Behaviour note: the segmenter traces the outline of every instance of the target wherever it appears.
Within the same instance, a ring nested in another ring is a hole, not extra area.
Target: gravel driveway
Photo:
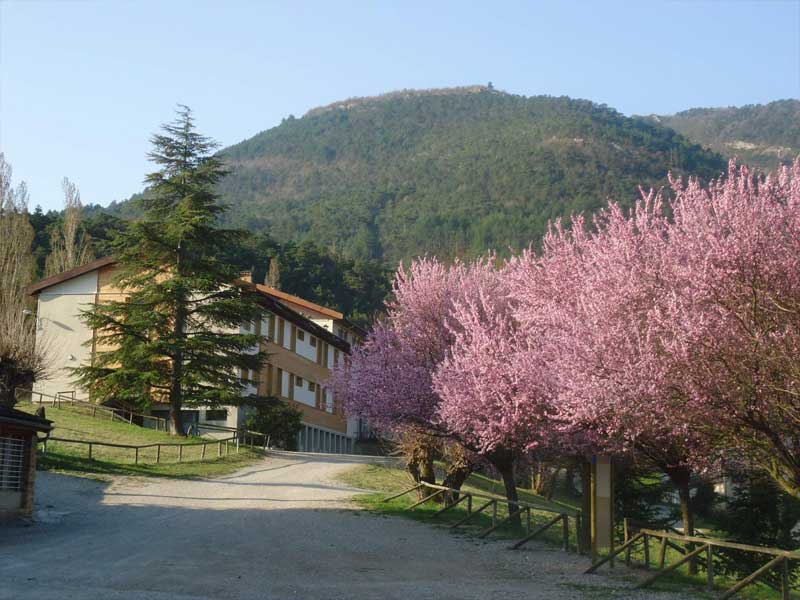
[[[654,598],[678,600],[678,595],[631,592],[620,568],[616,577],[580,575],[586,560],[534,542],[527,551],[509,552],[503,542],[477,542],[427,525],[396,518],[377,517],[355,509],[347,500],[357,491],[332,482],[335,475],[360,460],[309,454],[276,454],[233,475],[207,480],[138,479],[124,478],[107,483],[46,473],[38,474],[37,522],[33,525],[0,526],[0,599],[160,600],[165,599],[299,599],[304,600],[369,599],[457,600]]]

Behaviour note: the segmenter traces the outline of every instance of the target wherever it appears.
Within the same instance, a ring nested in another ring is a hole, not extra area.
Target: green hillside
[[[222,184],[222,191],[230,205],[229,222],[256,232],[267,232],[279,242],[313,240],[338,256],[381,259],[390,264],[425,253],[447,256],[472,256],[488,250],[524,247],[541,236],[549,219],[575,212],[596,210],[612,197],[628,203],[636,197],[638,185],[662,185],[668,170],[707,177],[718,174],[725,166],[723,158],[692,144],[671,129],[639,119],[628,118],[607,107],[564,97],[521,97],[478,86],[468,88],[398,92],[374,98],[353,99],[311,111],[302,118],[288,118],[278,126],[220,152],[234,171]],[[131,206],[115,207],[124,214]]]
[[[768,169],[774,169],[778,164],[788,162],[800,154],[800,100],[789,99],[772,102],[764,105],[750,105],[742,107],[712,108],[696,108],[668,116],[648,117],[676,130],[691,140],[731,158],[736,157],[744,162]]]

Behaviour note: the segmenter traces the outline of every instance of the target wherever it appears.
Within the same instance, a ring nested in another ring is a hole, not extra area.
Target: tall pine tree
[[[260,307],[252,288],[236,284],[238,271],[225,259],[246,233],[218,227],[219,216],[226,209],[213,189],[228,171],[212,153],[217,144],[196,132],[190,108],[180,105],[175,122],[162,126],[162,132],[151,137],[153,148],[148,156],[160,169],[145,178],[149,188],[141,201],[145,216],[120,233],[113,246],[120,270],[113,283],[128,294],[124,299],[104,301],[83,312],[83,320],[96,331],[94,343],[97,350],[92,364],[75,369],[78,380],[99,401],[118,399],[145,407],[153,402],[169,402],[172,432],[183,434],[182,406],[239,404],[246,379],[240,373],[258,372],[266,357],[255,349],[259,338],[253,333],[241,333],[240,325],[260,319]]]

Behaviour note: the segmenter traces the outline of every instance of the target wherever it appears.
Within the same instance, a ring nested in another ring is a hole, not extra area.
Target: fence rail
[[[409,510],[440,496],[445,497],[445,506],[430,517],[435,518],[466,500],[467,506],[467,515],[449,527],[455,528],[467,523],[490,507],[492,511],[492,525],[480,532],[479,537],[486,537],[517,516],[526,515],[526,533],[524,537],[513,544],[510,548],[516,550],[557,524],[561,524],[562,534],[562,547],[564,551],[570,550],[569,535],[569,520],[571,516],[575,520],[577,552],[581,553],[585,547],[582,542],[581,511],[555,509],[551,506],[547,506],[523,501],[513,501],[475,492],[468,492],[425,482],[420,483],[400,493],[384,498],[384,503],[422,489],[423,498],[404,509]],[[554,515],[551,519],[532,530],[532,511],[548,512]],[[498,507],[500,503],[508,505],[508,515],[502,520],[498,522]],[[473,498],[488,500],[473,511]]]
[[[76,399],[74,391],[62,392],[52,395],[28,389],[15,388],[15,397],[20,402],[23,395],[28,395],[31,404],[50,404],[54,407],[62,408],[65,404],[72,407],[79,407],[91,412],[94,418],[99,414],[108,416],[110,420],[133,424],[135,420],[141,420],[143,426],[148,421],[154,423],[156,427],[147,427],[161,431],[167,431],[167,423],[166,419],[124,409],[118,409]]]
[[[638,588],[647,587],[667,573],[672,572],[685,563],[701,558],[705,553],[707,588],[713,591],[715,574],[714,565],[714,548],[740,551],[772,557],[768,562],[737,582],[721,596],[719,600],[725,600],[732,597],[747,586],[776,570],[780,579],[780,590],[783,600],[789,600],[791,587],[789,572],[789,561],[800,560],[800,551],[791,551],[775,548],[755,546],[711,538],[684,535],[668,531],[661,531],[643,528],[610,554],[587,569],[586,573],[594,572],[623,552],[626,552],[626,564],[630,562],[629,558],[631,549],[640,542],[643,546],[644,554],[644,567],[649,570],[651,561],[650,539],[659,540],[658,571],[637,585]],[[683,555],[679,560],[669,565],[665,564],[667,547],[676,547]],[[682,543],[685,549],[676,545]]]
[[[54,442],[80,444],[88,447],[88,458],[93,459],[93,447],[107,447],[134,450],[134,464],[139,464],[141,450],[156,448],[156,464],[161,463],[161,448],[178,448],[178,462],[183,462],[183,448],[202,446],[200,461],[206,460],[208,446],[217,446],[217,458],[229,455],[229,443],[235,447],[235,452],[239,452],[240,445],[238,435],[223,439],[198,442],[178,443],[156,443],[137,445],[112,443],[89,440],[78,440],[51,436],[47,439],[42,440],[44,453],[46,454],[48,441]]]

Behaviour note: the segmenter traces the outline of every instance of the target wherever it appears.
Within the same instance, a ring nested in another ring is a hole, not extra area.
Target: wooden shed
[[[37,437],[41,433],[48,434],[52,429],[52,421],[5,406],[0,404],[0,518],[31,517],[33,510],[36,463]]]

